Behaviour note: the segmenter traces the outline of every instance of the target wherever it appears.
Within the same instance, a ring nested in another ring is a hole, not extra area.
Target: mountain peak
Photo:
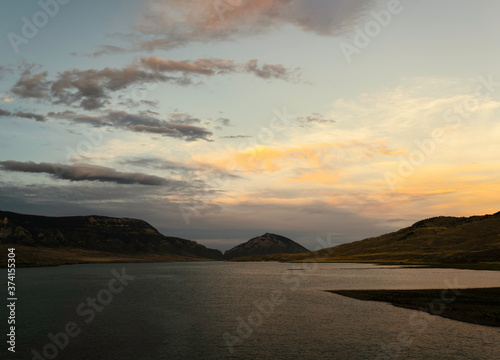
[[[271,233],[266,233],[260,236],[255,237],[244,243],[232,248],[224,253],[224,257],[228,260],[239,257],[258,255],[267,255],[280,253],[287,254],[291,254],[307,252],[309,251],[308,249],[290,239],[283,236]]]

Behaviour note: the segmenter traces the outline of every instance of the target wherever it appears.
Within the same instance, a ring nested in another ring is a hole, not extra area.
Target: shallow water
[[[388,304],[355,300],[329,293],[323,290],[346,289],[405,289],[500,286],[500,272],[444,269],[425,269],[386,267],[362,264],[291,264],[269,263],[202,263],[74,265],[51,268],[17,269],[17,353],[7,359],[34,359],[33,349],[44,358],[71,359],[134,359],[433,359],[500,359],[500,329],[468,324],[395,307]],[[113,269],[136,277],[125,286],[115,281],[112,288],[121,292],[112,293],[109,287]],[[77,327],[72,329],[74,337],[60,334],[71,321]],[[88,300],[97,297],[105,304],[89,305]],[[7,353],[2,341],[2,354]],[[53,344],[58,341],[62,349]]]

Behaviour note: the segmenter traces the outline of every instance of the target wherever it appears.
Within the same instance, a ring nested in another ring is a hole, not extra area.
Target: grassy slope
[[[487,269],[500,269],[500,213],[493,215],[465,218],[441,217],[421,221],[410,227],[388,234],[313,252],[292,255],[284,254],[277,254],[266,256],[256,256],[237,259],[237,261],[275,261],[298,262],[303,261],[326,262],[362,262],[385,263],[422,264],[431,264],[435,266],[442,266]]]
[[[112,253],[101,251],[89,250],[70,248],[58,248],[38,247],[18,245],[12,245],[0,244],[0,267],[6,267],[7,261],[8,248],[15,247],[16,261],[16,266],[20,267],[41,266],[53,266],[65,264],[100,263],[151,262],[195,261],[206,261],[209,259],[188,257],[179,255],[163,254],[142,254],[132,255]]]
[[[422,311],[447,318],[477,324],[491,326],[500,327],[500,288],[481,288],[479,289],[458,289],[456,294],[448,288],[446,294],[447,304],[438,301],[442,298],[442,290],[347,290],[329,291],[336,294],[361,300],[388,302],[395,306]]]

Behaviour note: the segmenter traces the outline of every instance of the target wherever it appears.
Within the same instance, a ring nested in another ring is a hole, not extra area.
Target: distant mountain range
[[[282,254],[292,254],[308,252],[309,250],[288,238],[275,234],[267,233],[262,236],[256,237],[243,244],[237,246],[225,252],[223,257],[227,260],[230,260],[234,258],[259,255]]]
[[[227,260],[243,256],[281,253],[285,254],[307,252],[306,248],[283,236],[267,233],[227,251],[224,256],[219,250],[210,249],[194,241],[162,235],[146,221],[136,219],[95,216],[51,217],[29,215],[0,211],[0,247],[11,244],[18,248],[18,265],[26,266],[51,265],[92,262],[123,261],[132,262],[216,260]],[[0,254],[2,260],[6,252]]]
[[[148,262],[214,260],[263,261],[368,262],[380,262],[462,264],[476,264],[495,263],[500,266],[500,214],[466,217],[436,217],[420,221],[411,226],[389,234],[312,252],[290,239],[279,235],[268,233],[250,240],[227,251],[223,254],[218,250],[210,249],[193,241],[162,235],[153,227],[143,220],[97,216],[51,217],[28,215],[0,211],[0,262],[5,265],[7,251],[3,251],[5,247],[14,245],[18,249],[17,262],[19,266],[33,266],[96,262]]]
[[[462,264],[500,262],[500,212],[492,215],[465,217],[436,217],[420,221],[411,226],[392,233],[376,237],[304,254],[290,255],[273,255],[256,258],[247,258],[246,260],[308,261],[329,262],[343,261],[364,262],[442,263],[447,264]]]

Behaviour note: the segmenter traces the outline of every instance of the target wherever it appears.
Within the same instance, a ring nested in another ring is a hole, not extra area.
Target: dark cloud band
[[[170,180],[157,176],[140,173],[133,173],[121,172],[111,168],[93,165],[85,164],[66,165],[57,163],[44,163],[9,161],[0,162],[1,170],[8,171],[12,171],[30,173],[43,173],[52,175],[59,179],[74,181],[91,181],[108,182],[128,185],[135,184],[151,186],[162,186],[175,185],[175,181]]]
[[[1,109],[0,110],[0,117],[9,116],[23,118],[31,119],[42,122],[46,120],[46,117],[43,115],[34,113],[26,112],[16,112],[12,113],[8,111]]]
[[[75,123],[83,123],[90,124],[96,127],[109,127],[136,132],[143,132],[177,138],[181,138],[187,141],[191,141],[202,140],[211,141],[212,132],[203,127],[191,125],[202,121],[187,114],[171,114],[169,121],[159,119],[153,116],[149,113],[131,114],[125,111],[109,111],[101,116],[89,116],[79,115],[71,111],[57,113],[52,112],[47,115],[52,118],[69,120]]]

